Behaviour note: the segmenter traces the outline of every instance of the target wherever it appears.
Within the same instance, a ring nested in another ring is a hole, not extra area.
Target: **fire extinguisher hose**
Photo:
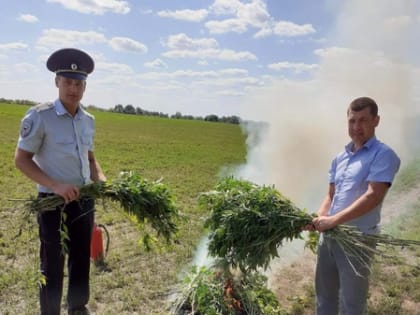
[[[103,230],[105,232],[106,236],[106,243],[104,256],[106,257],[106,256],[108,252],[110,242],[110,238],[109,233],[106,227],[104,226],[106,225],[101,224],[97,224],[97,226]]]

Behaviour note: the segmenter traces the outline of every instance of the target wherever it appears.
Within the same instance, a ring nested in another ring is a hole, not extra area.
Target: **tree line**
[[[113,108],[109,109],[105,109],[97,107],[93,105],[86,106],[89,109],[94,109],[100,111],[106,111],[125,114],[135,115],[152,116],[164,118],[178,119],[195,120],[200,120],[212,122],[218,122],[236,124],[240,124],[241,120],[240,117],[234,115],[232,116],[223,116],[219,117],[218,115],[214,114],[203,116],[184,115],[180,112],[176,112],[175,114],[171,115],[164,113],[156,111],[150,111],[143,109],[139,107],[135,107],[130,104],[124,106],[121,104],[117,104]],[[38,103],[33,101],[22,99],[12,99],[0,98],[0,102],[13,104],[34,106]]]
[[[121,104],[113,106],[115,107],[108,110],[108,111],[125,114],[136,115],[152,116],[164,118],[178,119],[197,120],[201,120],[213,122],[218,122],[236,124],[240,124],[241,120],[240,117],[234,115],[232,116],[223,116],[219,117],[218,115],[212,114],[204,116],[183,115],[181,112],[176,112],[175,114],[171,115],[164,113],[156,111],[150,111],[143,109],[139,107],[135,107],[130,104],[124,106]],[[88,107],[98,109],[92,105]]]
[[[12,99],[0,98],[0,103],[9,103],[13,104],[24,105],[34,106],[38,103],[33,101],[22,99]]]

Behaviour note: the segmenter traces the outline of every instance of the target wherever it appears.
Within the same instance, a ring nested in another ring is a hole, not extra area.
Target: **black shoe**
[[[84,307],[82,308],[81,308],[70,310],[68,312],[69,315],[90,315],[90,314],[89,310],[85,307]]]

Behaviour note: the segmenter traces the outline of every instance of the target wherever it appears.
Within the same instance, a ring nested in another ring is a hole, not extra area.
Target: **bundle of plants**
[[[163,236],[168,243],[176,233],[177,229],[176,221],[180,216],[173,197],[170,192],[167,186],[160,181],[149,181],[134,172],[122,172],[119,177],[114,180],[103,182],[96,182],[80,187],[80,194],[79,199],[84,198],[90,198],[107,200],[111,200],[117,202],[125,212],[134,217],[139,224],[147,223],[156,231],[158,236]],[[62,197],[58,195],[54,195],[44,198],[32,198],[26,201],[26,207],[33,212],[40,212],[57,209],[56,207],[64,206],[64,202]]]
[[[205,224],[209,231],[208,251],[211,256],[225,259],[234,267],[238,267],[244,272],[261,268],[266,269],[273,258],[278,256],[278,248],[283,245],[283,241],[290,241],[297,238],[302,238],[302,228],[311,223],[314,217],[304,209],[300,209],[290,200],[284,196],[272,186],[260,186],[249,181],[227,177],[218,182],[214,190],[200,195],[200,204],[210,212]],[[377,254],[387,258],[388,246],[405,246],[420,245],[420,241],[397,239],[387,235],[367,235],[350,226],[341,225],[323,233],[325,237],[332,237],[339,243],[349,258],[354,257],[361,262],[367,265],[372,254]]]
[[[185,287],[177,296],[171,310],[171,314],[176,315],[280,315],[285,314],[275,296],[274,293],[267,288],[267,277],[257,272],[245,274],[239,273],[235,275],[226,269],[220,269],[216,267],[199,267],[194,266],[191,272],[185,279]]]

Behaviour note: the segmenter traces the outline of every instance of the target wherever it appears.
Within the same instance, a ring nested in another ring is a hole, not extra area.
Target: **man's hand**
[[[320,232],[324,232],[325,231],[333,228],[337,225],[333,216],[319,216],[315,218],[314,218],[312,222],[312,227],[313,225],[314,229]]]
[[[64,199],[65,203],[68,203],[79,198],[80,192],[78,187],[74,185],[61,183],[56,183],[52,188],[54,193],[61,196]]]

